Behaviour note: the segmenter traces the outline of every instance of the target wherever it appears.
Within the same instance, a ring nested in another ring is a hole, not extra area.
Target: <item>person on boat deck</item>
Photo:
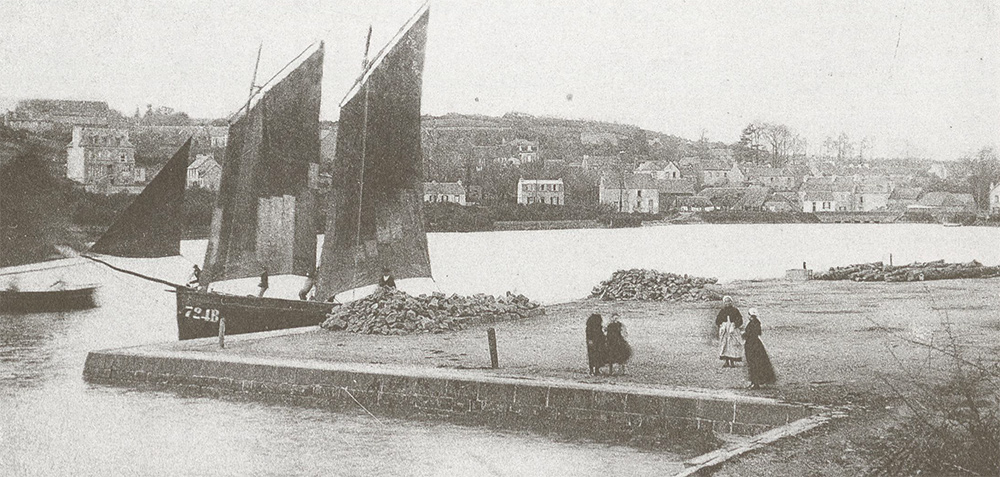
[[[760,338],[761,332],[761,325],[756,308],[751,308],[748,312],[750,318],[743,335],[745,342],[745,352],[746,356],[748,373],[750,382],[749,389],[756,389],[763,385],[775,384],[776,380],[776,376],[773,367],[766,350]]]
[[[607,342],[607,359],[610,374],[614,374],[614,364],[619,364],[622,371],[624,372],[625,366],[632,354],[632,349],[626,339],[628,334],[623,323],[620,321],[620,317],[618,313],[612,313],[611,321],[607,326],[606,330]]]
[[[196,263],[194,266],[193,264],[193,269],[191,277],[187,285],[189,287],[198,287],[200,281],[201,269]]]
[[[743,319],[738,309],[733,304],[732,297],[726,296],[723,299],[723,307],[717,315],[716,324],[720,341],[720,359],[724,361],[723,367],[734,367],[735,362],[742,361],[744,352],[743,345],[739,331],[743,324]]]
[[[589,373],[593,375],[600,374],[600,368],[606,364],[606,349],[607,339],[602,326],[603,322],[602,318],[600,314],[595,313],[590,315],[586,323],[586,339]]]
[[[258,297],[263,297],[264,294],[269,287],[268,281],[269,277],[267,269],[264,269],[260,277],[259,290]]]
[[[388,268],[383,268],[382,272],[382,276],[379,281],[379,287],[382,287],[391,289],[395,289],[396,287],[395,281]]]
[[[303,287],[299,292],[299,296],[300,300],[307,300],[308,294],[314,286],[315,282],[315,271],[310,271],[307,275]]]

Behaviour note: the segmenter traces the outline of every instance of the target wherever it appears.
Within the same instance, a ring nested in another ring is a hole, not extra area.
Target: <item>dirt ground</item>
[[[555,377],[579,381],[716,389],[794,401],[850,407],[849,416],[811,432],[730,461],[714,471],[718,475],[858,475],[871,468],[871,460],[864,450],[880,439],[885,429],[897,423],[905,410],[902,399],[919,391],[918,382],[943,382],[954,362],[913,340],[943,347],[957,339],[966,358],[1000,361],[1000,279],[898,283],[743,281],[723,286],[744,313],[751,307],[759,309],[765,344],[778,374],[778,384],[766,389],[747,391],[745,368],[721,368],[713,322],[720,303],[603,302],[589,299],[547,307],[547,315],[496,325],[500,368],[493,373],[512,376]],[[489,368],[485,325],[453,333],[400,336],[373,336],[323,331],[231,343],[221,352],[245,355],[458,368]],[[635,354],[624,375],[588,376],[584,338],[584,319],[595,311],[609,318],[612,312],[619,312]],[[204,351],[220,352],[211,346],[201,346]]]

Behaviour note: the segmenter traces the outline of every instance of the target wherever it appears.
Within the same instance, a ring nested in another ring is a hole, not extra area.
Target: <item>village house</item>
[[[991,185],[991,187],[989,194],[989,211],[990,215],[1000,214],[1000,184]]]
[[[516,139],[507,144],[510,151],[510,157],[513,163],[517,165],[532,163],[538,159],[538,141],[530,141],[523,139]]]
[[[202,188],[217,191],[221,182],[222,167],[214,158],[211,154],[199,154],[193,162],[187,167],[187,178],[186,180],[188,188]]]
[[[687,179],[667,179],[663,180],[655,180],[655,184],[659,193],[659,210],[670,210],[676,207],[677,199],[681,197],[687,197],[695,195],[695,184],[693,180]]]
[[[831,212],[847,210],[847,206],[845,206],[836,193],[829,191],[816,190],[812,191],[806,191],[802,193],[802,211],[815,213],[822,212]]]
[[[796,212],[801,209],[801,205],[797,193],[781,192],[773,192],[764,202],[763,209],[770,212]]]
[[[671,161],[644,161],[633,171],[638,174],[647,174],[657,180],[676,179],[681,178],[681,172],[677,164]]]
[[[885,182],[864,182],[856,186],[854,194],[855,203],[853,209],[854,211],[867,212],[878,210],[887,210],[888,204],[892,189],[887,177]]]
[[[599,187],[599,203],[611,206],[615,211],[630,213],[644,213],[655,214],[659,212],[659,191],[655,181],[647,174],[631,174],[623,177],[601,177]]]
[[[423,192],[424,202],[448,202],[457,203],[461,205],[466,205],[466,190],[461,181],[453,182],[439,182],[433,181],[423,183]]]
[[[707,159],[702,161],[700,169],[702,176],[701,181],[703,185],[707,187],[731,185],[740,185],[744,182],[745,177],[736,163],[732,163],[717,159]]]
[[[518,182],[517,191],[517,202],[520,204],[542,204],[565,205],[565,192],[562,178],[553,180],[535,179],[528,179],[520,178]]]
[[[923,190],[919,188],[895,188],[890,195],[887,201],[887,208],[890,210],[903,212],[907,210],[911,205],[915,205],[922,194]]]
[[[49,100],[45,99],[32,99],[19,101],[14,110],[9,112],[4,121],[8,127],[33,131],[35,132],[51,130],[60,126],[67,127],[78,126],[101,127],[108,125],[111,111],[107,103],[102,101]]]
[[[127,129],[97,128],[74,126],[72,140],[67,147],[67,178],[86,185],[115,186],[136,184],[145,181],[145,170],[135,166],[135,146],[129,141],[129,133]]]
[[[799,192],[803,212],[838,212],[853,211],[854,201],[854,193],[856,186],[853,177],[835,176],[825,176],[821,177],[807,177],[800,187]]]

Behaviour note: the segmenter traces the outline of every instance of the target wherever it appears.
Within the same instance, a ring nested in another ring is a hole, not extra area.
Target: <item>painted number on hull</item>
[[[185,306],[181,311],[181,312],[185,318],[201,320],[211,322],[219,322],[219,310],[215,309],[197,307],[189,306]]]

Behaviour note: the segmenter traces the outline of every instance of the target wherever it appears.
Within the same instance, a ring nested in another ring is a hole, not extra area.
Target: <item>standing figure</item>
[[[612,315],[611,321],[607,326],[607,359],[610,374],[614,374],[614,364],[619,364],[623,371],[632,354],[632,350],[627,340],[627,331],[623,323],[619,321],[620,318],[618,312]]]
[[[718,331],[720,342],[720,359],[724,361],[723,367],[734,367],[734,363],[742,361],[744,352],[743,345],[740,335],[739,330],[743,323],[743,319],[738,309],[733,304],[732,297],[726,296],[723,299],[723,307],[717,315],[716,324]]]
[[[606,336],[603,329],[603,321],[600,314],[595,313],[590,315],[586,323],[586,339],[589,370],[590,374],[595,375],[600,374],[600,368],[606,364]]]
[[[773,367],[766,350],[760,338],[761,332],[761,326],[756,309],[752,308],[749,311],[750,319],[743,335],[745,340],[745,350],[750,383],[749,388],[756,389],[762,385],[774,384],[776,381],[776,377]]]
[[[384,288],[395,289],[396,285],[394,279],[390,272],[389,268],[383,268],[382,275],[379,281],[379,286]]]
[[[258,298],[263,297],[264,294],[269,287],[269,276],[266,267],[260,276],[259,291]]]
[[[200,282],[201,269],[196,263],[193,268],[191,277],[187,284],[188,287],[197,288]]]

